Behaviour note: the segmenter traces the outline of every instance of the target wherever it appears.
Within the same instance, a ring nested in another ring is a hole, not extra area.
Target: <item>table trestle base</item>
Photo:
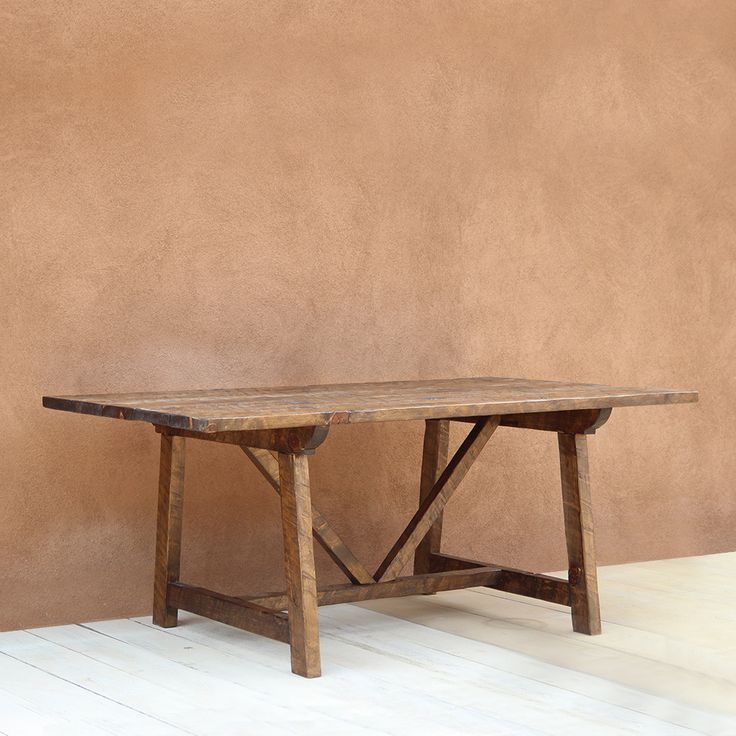
[[[177,610],[189,611],[291,645],[292,671],[306,677],[320,676],[320,660],[317,615],[318,606],[478,587],[487,587],[571,607],[573,630],[589,634],[601,633],[588,476],[586,438],[607,420],[611,409],[588,410],[426,420],[418,509],[373,575],[368,571],[310,501],[308,457],[326,437],[327,427],[305,427],[208,433],[167,427],[156,427],[161,434],[161,453],[154,595],[154,623],[166,627],[177,625]],[[569,563],[568,580],[444,554],[440,551],[443,509],[489,439],[500,425],[558,433],[565,531]],[[184,441],[188,438],[238,445],[280,497],[287,591],[234,597],[179,581],[184,477]],[[351,582],[317,589],[312,540],[316,539]],[[472,422],[472,429],[448,462],[449,421]],[[400,577],[401,572],[413,561],[414,575]]]

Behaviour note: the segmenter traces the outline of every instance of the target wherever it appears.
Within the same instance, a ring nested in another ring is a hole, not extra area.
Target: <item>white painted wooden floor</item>
[[[164,631],[151,626],[150,617],[0,633],[0,733],[9,736],[53,735],[200,736],[395,734],[399,736],[457,734],[565,734],[585,736],[603,734],[736,735],[736,553],[600,568],[604,634],[594,638],[572,633],[566,608],[482,589],[323,608],[320,612],[324,677],[310,681],[289,674],[288,647],[183,612],[180,627]]]

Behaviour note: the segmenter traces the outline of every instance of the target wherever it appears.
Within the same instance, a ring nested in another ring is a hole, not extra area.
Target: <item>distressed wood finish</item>
[[[153,622],[158,625],[169,628],[177,625],[177,606],[168,600],[168,584],[179,580],[180,568],[184,478],[185,442],[184,438],[162,435],[160,445],[160,459],[154,585]]]
[[[420,504],[418,510],[377,570],[374,577],[379,582],[395,578],[409,561],[419,543],[424,537],[442,512],[446,504],[497,427],[499,421],[498,417],[486,417],[477,422],[431,490]]]
[[[493,584],[502,576],[503,570],[496,567],[474,567],[471,569],[454,570],[402,577],[386,582],[364,585],[356,585],[346,584],[330,586],[318,591],[317,596],[318,605],[322,606],[384,598],[414,595],[461,589],[475,586],[497,587]],[[289,601],[286,593],[270,593],[244,597],[240,599],[244,601],[277,611],[286,610]]]
[[[429,419],[561,411],[697,401],[697,392],[667,389],[644,389],[495,377],[441,380],[325,385],[321,386],[204,390],[193,391],[73,396],[45,396],[42,403],[49,408],[122,419],[147,421],[157,425],[207,433],[276,428],[287,428],[376,421]]]
[[[495,566],[485,563],[451,555],[435,553],[431,555],[430,562],[431,569],[436,572],[486,569],[494,566],[500,574],[493,581],[486,583],[485,587],[493,588],[516,594],[548,601],[562,605],[570,606],[570,587],[568,581],[544,574],[528,572],[501,566]]]
[[[424,594],[474,587],[486,587],[535,598],[563,605],[570,605],[570,587],[568,581],[548,575],[527,572],[511,568],[489,564],[450,555],[432,554],[429,561],[433,572],[397,578],[390,581],[364,585],[345,584],[329,586],[317,592],[318,605],[323,606],[384,598]],[[237,598],[242,601],[276,611],[287,610],[289,597],[283,592],[258,594]]]
[[[312,504],[312,527],[314,536],[328,555],[353,583],[372,583],[374,579],[343,541],[319,511]],[[242,450],[253,463],[273,488],[280,494],[279,466],[278,460],[268,451],[251,447],[241,446]]]
[[[574,631],[589,634],[601,633],[586,440],[610,418],[612,407],[697,401],[697,392],[662,389],[634,389],[595,385],[499,378],[474,378],[448,380],[273,388],[44,398],[44,406],[68,411],[152,422],[161,436],[161,448],[153,619],[159,626],[175,626],[179,608],[290,644],[292,671],[307,678],[320,676],[317,606],[453,590],[478,586],[570,606]],[[568,580],[441,553],[443,509],[498,426],[554,432],[558,434],[565,533],[569,562]],[[236,597],[179,582],[185,438],[237,445],[280,496],[287,591]],[[331,424],[393,420],[425,420],[425,429],[418,509],[372,576],[318,510],[311,505],[308,458],[325,439]],[[312,539],[316,539],[351,582],[317,589]],[[448,463],[449,422],[472,423],[467,436]],[[414,575],[398,577],[414,556]]]
[[[449,440],[449,422],[445,420],[426,420],[423,447],[419,500],[420,504],[426,500],[447,464]],[[443,516],[441,511],[429,530],[416,549],[414,557],[414,573],[417,575],[431,572],[430,561],[431,553],[440,551],[442,531]]]
[[[573,630],[592,635],[601,633],[601,625],[595,556],[594,533],[588,470],[587,441],[585,435],[560,434],[558,436],[565,533],[569,564],[569,579],[571,599]]]
[[[172,582],[168,587],[170,600],[176,607],[247,631],[289,644],[289,623],[286,616],[253,603],[195,586]]]
[[[501,417],[500,426],[578,434],[594,434],[610,417],[612,410],[608,409],[585,409],[579,410],[505,415]],[[469,417],[454,418],[453,421],[464,422],[474,422],[477,418]]]
[[[281,453],[279,457],[280,489],[285,568],[287,586],[292,672],[307,677],[317,677],[321,674],[318,630],[316,577],[313,553],[311,507],[307,456]]]
[[[315,449],[326,439],[329,427],[299,427],[282,429],[230,431],[210,433],[156,426],[156,431],[174,436],[205,440],[269,450],[277,452],[313,454]]]

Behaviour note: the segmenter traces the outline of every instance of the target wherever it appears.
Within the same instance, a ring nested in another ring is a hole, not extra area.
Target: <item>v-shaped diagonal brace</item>
[[[317,509],[312,506],[312,517],[313,535],[334,562],[345,574],[352,583],[358,584],[373,583],[374,579]],[[279,463],[269,450],[239,445],[242,450],[273,488],[280,494]]]
[[[416,548],[442,513],[446,504],[500,423],[500,417],[494,416],[479,419],[437,480],[430,492],[421,503],[416,513],[385,558],[374,575],[376,582],[382,582],[396,578],[411,558]]]

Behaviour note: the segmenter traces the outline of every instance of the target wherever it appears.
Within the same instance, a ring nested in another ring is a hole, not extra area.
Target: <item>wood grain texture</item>
[[[159,475],[154,583],[153,622],[162,627],[172,627],[177,625],[177,607],[168,601],[168,584],[179,580],[180,569],[185,453],[185,438],[162,435],[160,445],[160,470]]]
[[[423,447],[419,500],[420,505],[430,494],[434,486],[447,464],[449,441],[449,422],[445,420],[426,420]],[[443,515],[441,511],[429,530],[416,549],[414,556],[414,571],[416,575],[431,572],[430,561],[431,553],[440,551],[442,532]]]
[[[314,536],[328,555],[353,583],[371,583],[374,579],[339,536],[321,513],[312,504],[312,528]],[[242,446],[242,450],[276,492],[280,494],[279,467],[278,460],[267,450]]]
[[[286,616],[246,601],[199,587],[180,583],[170,583],[169,594],[172,604],[179,608],[256,634],[287,643],[289,642],[289,624]]]
[[[328,426],[230,431],[209,433],[190,430],[171,428],[163,426],[156,426],[156,431],[174,436],[178,436],[262,449],[276,452],[314,454],[315,449],[326,439],[329,430]]]
[[[505,415],[501,417],[501,426],[576,434],[593,434],[609,419],[612,411],[610,407],[603,409],[589,409]],[[476,418],[470,417],[462,417],[452,420],[460,422],[473,422]]]
[[[446,504],[498,426],[499,417],[485,417],[477,422],[427,495],[421,503],[416,513],[385,558],[374,575],[376,581],[389,580],[398,576],[413,554],[415,549],[442,512]]]
[[[317,608],[321,605],[418,594],[480,586],[570,606],[574,631],[592,634],[601,633],[587,459],[586,434],[595,432],[609,417],[613,406],[696,401],[696,392],[628,389],[593,385],[488,378],[319,386],[288,389],[259,389],[116,396],[43,398],[46,407],[153,422],[162,438],[154,596],[154,624],[176,626],[178,607],[291,644],[291,671],[307,678],[321,675]],[[568,580],[454,557],[440,553],[443,509],[493,433],[500,425],[558,432],[566,540],[569,560]],[[280,496],[287,592],[238,598],[179,583],[185,437],[238,445]],[[423,419],[426,423],[423,449],[419,507],[372,577],[311,502],[307,456],[325,439],[330,423]],[[352,582],[317,591],[313,546],[314,536]],[[473,422],[467,437],[448,463],[449,421]],[[398,577],[414,555],[414,576]]]
[[[573,628],[578,633],[601,634],[601,623],[596,568],[594,534],[588,466],[587,441],[586,436],[559,433],[558,437],[560,460],[563,507],[566,541],[569,564],[569,578]]]
[[[423,594],[481,586],[496,587],[492,585],[499,580],[504,571],[496,567],[475,567],[471,570],[464,569],[402,577],[386,582],[362,585],[345,584],[330,586],[318,591],[317,598],[319,606],[403,596]],[[271,593],[244,597],[242,600],[275,610],[285,610],[288,605],[288,596],[283,593]]]
[[[499,573],[494,580],[484,584],[485,587],[501,590],[519,595],[536,598],[561,605],[570,606],[570,586],[567,580],[540,573],[533,573],[503,566],[498,566],[452,555],[433,553],[430,558],[430,567],[434,571],[473,570],[492,568],[496,568]]]
[[[440,380],[324,385],[319,386],[206,390],[171,392],[43,397],[43,405],[49,408],[122,419],[147,421],[157,425],[209,433],[231,431],[312,426],[361,422],[498,415],[696,401],[698,392],[667,389],[640,389],[587,384],[491,377]]]
[[[280,489],[285,568],[287,586],[292,672],[305,677],[317,677],[321,675],[317,609],[317,593],[312,538],[312,527],[308,459],[306,455],[279,454]]]

